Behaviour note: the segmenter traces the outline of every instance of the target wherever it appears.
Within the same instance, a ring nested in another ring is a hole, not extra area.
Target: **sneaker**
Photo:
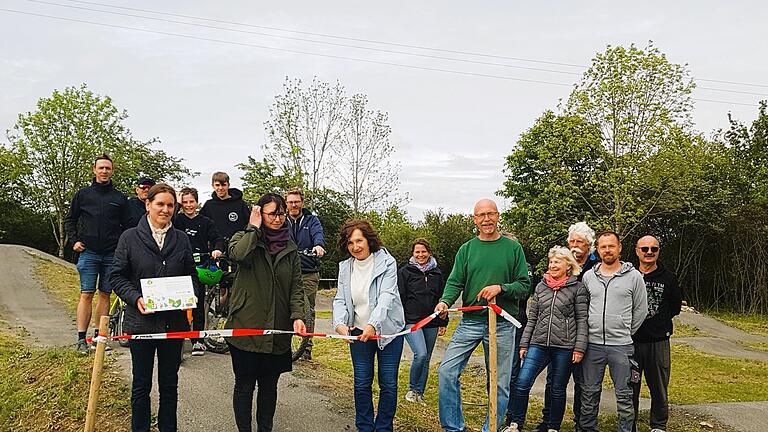
[[[553,429],[548,429],[548,431],[546,432],[558,432],[557,430]]]
[[[511,423],[503,429],[502,428],[501,432],[517,432],[519,431],[518,426],[518,424],[514,422]]]
[[[204,344],[200,342],[195,342],[192,347],[192,350],[191,355],[194,356],[202,356],[205,354],[206,348]]]
[[[406,393],[405,398],[405,400],[409,402],[416,403],[418,403],[418,398],[417,400],[418,394],[411,390],[410,390]]]
[[[425,406],[427,405],[423,395],[419,394],[416,394],[416,399],[417,403],[418,403]]]
[[[79,339],[76,344],[76,348],[75,348],[80,354],[87,355],[89,352],[89,347],[85,339]]]
[[[95,351],[97,347],[97,342],[95,341],[93,341],[90,346],[90,349],[91,351]],[[105,344],[105,352],[108,352],[112,350],[112,348],[107,344]]]
[[[650,432],[666,432],[662,429],[656,428],[652,428]]]
[[[306,349],[303,354],[302,353],[301,359],[306,360],[312,360],[311,350],[307,349]]]

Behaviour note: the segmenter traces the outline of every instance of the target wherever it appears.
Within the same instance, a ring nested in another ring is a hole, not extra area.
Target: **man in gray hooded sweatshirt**
[[[602,262],[597,264],[584,275],[583,282],[590,293],[589,318],[589,345],[582,363],[583,382],[582,387],[582,409],[580,421],[581,430],[587,432],[598,432],[597,422],[602,386],[606,365],[609,366],[610,375],[615,389],[619,422],[618,432],[631,432],[635,416],[632,399],[633,393],[630,381],[632,370],[630,360],[634,352],[632,336],[640,327],[647,314],[647,301],[645,285],[642,274],[634,268],[631,263],[620,261],[621,243],[617,234],[612,231],[603,231],[597,235],[597,250]]]

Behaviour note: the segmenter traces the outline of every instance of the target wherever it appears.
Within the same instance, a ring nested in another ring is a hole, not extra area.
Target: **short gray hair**
[[[564,260],[568,264],[569,268],[567,272],[568,275],[575,276],[579,275],[581,271],[581,267],[576,260],[572,252],[568,248],[561,246],[554,246],[549,250],[548,255],[548,259],[557,258]]]
[[[577,222],[569,227],[568,232],[568,241],[574,236],[578,236],[582,238],[589,244],[590,248],[590,253],[594,252],[595,231],[588,226],[586,222]]]

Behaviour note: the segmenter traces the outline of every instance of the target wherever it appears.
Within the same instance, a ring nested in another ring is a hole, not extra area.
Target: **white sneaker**
[[[548,429],[548,432],[558,432],[557,430],[553,429]]]
[[[653,430],[652,428],[650,432],[666,432],[662,429],[654,428]]]
[[[205,353],[206,349],[205,345],[200,342],[193,343],[191,355],[194,356],[203,356]]]
[[[426,402],[422,394],[416,394],[416,400],[419,404],[424,405],[426,405]]]
[[[514,422],[512,422],[512,423],[503,429],[502,430],[501,432],[517,432],[519,431],[518,426],[518,424]]]
[[[418,403],[418,398],[417,400],[418,394],[411,390],[410,390],[406,393],[405,398],[405,400],[409,402],[416,403]]]

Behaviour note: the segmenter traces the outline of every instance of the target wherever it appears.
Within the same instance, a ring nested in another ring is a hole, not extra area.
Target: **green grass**
[[[311,378],[322,389],[323,393],[330,395],[336,409],[353,414],[354,404],[351,394],[353,386],[353,377],[349,350],[345,343],[337,340],[317,339],[313,348],[313,361],[298,363],[294,371],[295,374]],[[430,370],[425,398],[426,406],[405,402],[403,397],[408,388],[409,362],[401,362],[399,376],[399,400],[395,423],[395,430],[414,432],[440,432],[437,403],[437,364],[433,364]],[[464,412],[467,426],[473,431],[479,431],[485,415],[485,404],[487,400],[485,389],[485,372],[483,366],[470,364],[462,375],[461,381]],[[699,421],[707,421],[715,425],[714,431],[730,431],[707,417],[688,414],[674,407],[671,411],[669,430],[684,432],[702,431]],[[537,424],[541,419],[541,400],[531,396],[528,413],[527,424]],[[616,416],[611,414],[600,415],[600,425],[602,430],[617,430]],[[569,407],[561,430],[573,430],[572,413]],[[639,431],[644,432],[649,431],[647,413],[642,413]],[[375,383],[374,384],[374,399],[379,394]],[[482,349],[478,349],[477,353],[482,356]]]
[[[740,341],[740,344],[749,348],[760,351],[767,352],[768,352],[768,343],[762,342],[750,342]]]
[[[754,314],[743,314],[731,312],[708,312],[708,314],[729,325],[751,334],[763,336],[768,336],[768,315]]]
[[[82,431],[88,399],[90,378],[93,362],[93,356],[83,356],[70,349],[34,349],[24,345],[23,340],[8,331],[0,331],[0,392],[0,431],[39,431],[44,430],[67,431]],[[118,373],[111,368],[112,360],[107,358],[102,381],[97,426],[98,431],[124,431],[129,422],[130,404],[130,392]]]
[[[39,257],[35,257],[35,263],[33,273],[36,279],[40,281],[44,289],[50,293],[55,298],[63,303],[68,313],[74,317],[79,299],[79,276],[76,270],[64,266]]]
[[[674,319],[673,333],[672,337],[688,337],[705,336],[708,335],[697,327],[684,324],[680,323],[678,319]]]
[[[316,309],[315,314],[316,319],[332,319],[332,311],[317,311]]]

